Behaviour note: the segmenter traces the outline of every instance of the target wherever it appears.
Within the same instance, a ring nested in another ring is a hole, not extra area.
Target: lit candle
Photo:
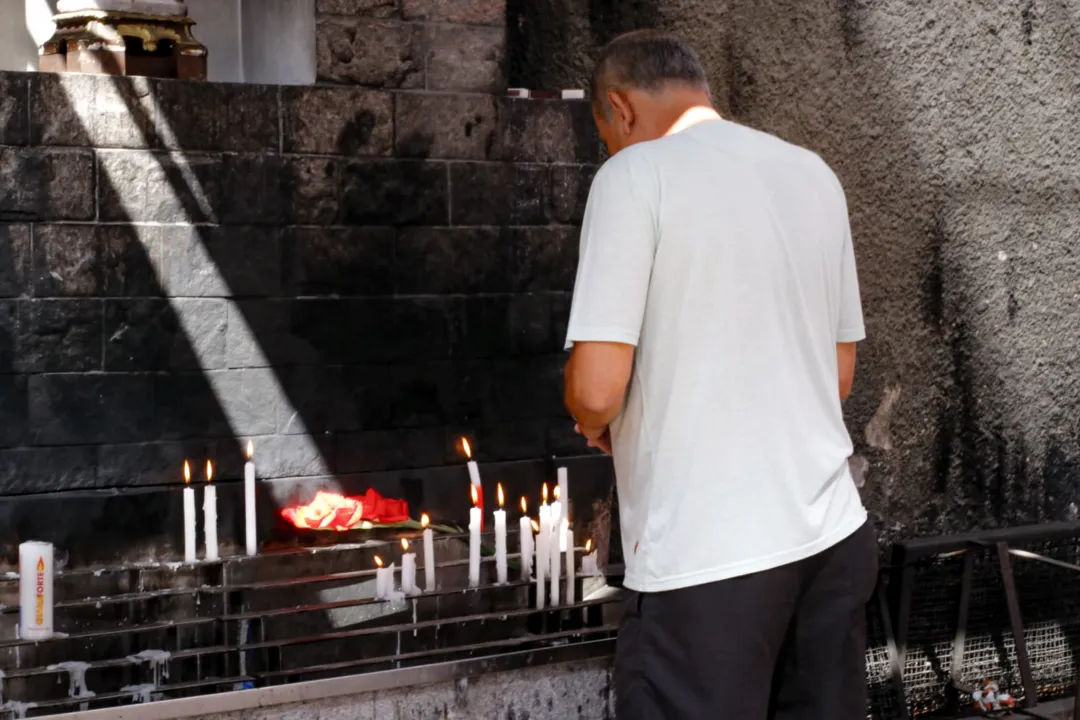
[[[475,506],[480,509],[480,528],[482,532],[484,527],[483,508],[483,500],[482,483],[477,463],[471,459],[472,455],[470,444],[466,438],[462,437],[461,441],[463,449],[468,460],[467,465],[469,475],[472,486],[476,488],[477,492],[477,498],[474,502]]]
[[[426,513],[421,516],[421,522],[423,529],[424,564],[425,572],[425,587],[426,591],[431,592],[435,590],[435,561],[433,539],[433,530],[429,527],[430,521],[429,517]]]
[[[520,546],[522,573],[522,579],[528,581],[532,575],[533,553],[533,532],[530,520],[527,514],[527,503],[525,497],[521,497],[521,502],[522,516],[520,520]]]
[[[574,605],[576,601],[575,574],[576,569],[575,564],[575,553],[573,532],[568,526],[566,530],[567,549],[565,559],[567,584],[566,601],[567,605]]]
[[[551,530],[551,545],[549,546],[550,568],[550,578],[549,580],[551,603],[552,608],[560,606],[560,583],[562,560],[562,554],[558,551],[559,533],[559,529],[562,525],[561,520],[558,525],[552,525]],[[559,490],[556,486],[555,491]]]
[[[401,542],[403,550],[402,559],[402,591],[408,596],[416,594],[416,586],[415,582],[416,572],[416,558],[415,553],[409,552],[409,543],[407,539],[403,538]]]
[[[190,563],[196,562],[196,529],[195,490],[190,486],[191,478],[190,464],[185,460],[183,468],[185,487],[183,491],[184,522],[185,562]]]
[[[560,551],[566,552],[569,546],[566,530],[568,526],[570,503],[570,498],[568,486],[568,472],[566,467],[559,467],[557,470],[558,490],[559,494],[556,496],[561,502],[561,518],[566,521],[560,533]]]
[[[553,489],[553,495],[554,499],[551,505],[551,520],[553,531],[561,532],[561,525],[563,517],[563,504],[561,500],[561,486],[555,485]],[[560,552],[563,548],[561,542],[553,546],[552,551],[556,553]]]
[[[244,467],[244,478],[246,549],[248,556],[253,556],[257,554],[256,507],[255,468],[253,461],[253,443],[249,440],[246,450],[247,461]]]
[[[494,512],[495,530],[496,572],[498,584],[505,584],[507,580],[506,512],[503,508],[504,504],[504,495],[501,482],[497,486],[497,496],[499,509]]]
[[[539,526],[536,538],[536,573],[537,595],[537,609],[544,609],[546,591],[545,578],[550,566],[549,548],[551,540],[550,507],[545,502],[539,509]],[[546,485],[543,492],[546,498]]]
[[[19,545],[20,624],[18,637],[23,640],[47,640],[54,635],[54,549],[52,543],[29,541]]]
[[[470,534],[469,557],[469,586],[474,588],[479,586],[480,572],[480,550],[482,511],[478,504],[478,486],[474,484],[470,486],[473,506],[470,511],[470,519],[469,528]]]
[[[389,592],[388,588],[392,582],[390,578],[391,568],[386,568],[380,556],[376,555],[374,560],[377,567],[376,572],[376,586],[375,595],[377,600],[386,600],[388,596]]]
[[[582,558],[582,576],[595,576],[599,574],[598,565],[597,551],[593,550],[591,538],[586,541],[584,548],[585,555]]]
[[[213,473],[212,463],[208,459],[206,467],[207,486],[204,491],[204,509],[205,554],[207,560],[217,560],[219,555],[216,487],[212,485]]]

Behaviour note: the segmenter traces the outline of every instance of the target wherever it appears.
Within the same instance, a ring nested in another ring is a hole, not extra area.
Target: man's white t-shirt
[[[605,341],[636,345],[634,370],[623,411],[611,426],[628,588],[642,592],[666,591],[762,571],[810,557],[846,538],[866,522],[866,514],[846,463],[853,449],[839,399],[836,343],[860,341],[865,335],[845,195],[835,175],[815,153],[725,120],[710,120],[669,136],[622,150],[601,167],[591,187],[581,236],[580,257],[566,342]]]

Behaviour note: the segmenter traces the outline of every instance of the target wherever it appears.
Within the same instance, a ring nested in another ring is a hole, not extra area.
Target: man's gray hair
[[[698,55],[691,46],[676,35],[654,30],[639,30],[619,36],[604,47],[595,65],[590,88],[593,101],[606,119],[610,119],[612,110],[606,94],[613,89],[637,89],[652,92],[660,90],[670,82],[709,91],[708,80]]]

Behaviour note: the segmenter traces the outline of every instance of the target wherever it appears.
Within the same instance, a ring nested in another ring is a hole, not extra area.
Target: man
[[[592,91],[597,127],[611,154],[592,184],[582,231],[579,266],[567,338],[566,401],[588,443],[615,455],[628,595],[616,659],[618,720],[764,720],[852,720],[865,717],[865,605],[876,583],[877,545],[846,463],[853,447],[843,421],[841,403],[852,387],[856,343],[865,336],[845,198],[837,178],[816,154],[722,119],[712,107],[706,76],[694,51],[674,36],[644,30],[620,37],[604,49],[594,72]]]

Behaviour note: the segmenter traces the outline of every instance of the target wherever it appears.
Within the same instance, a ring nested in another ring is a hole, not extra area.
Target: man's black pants
[[[625,611],[618,638],[616,665],[617,720],[863,720],[866,716],[865,648],[866,644],[865,605],[872,595],[877,580],[878,550],[872,526],[869,522],[845,540],[811,558],[763,572],[669,592],[639,593],[627,591]]]

